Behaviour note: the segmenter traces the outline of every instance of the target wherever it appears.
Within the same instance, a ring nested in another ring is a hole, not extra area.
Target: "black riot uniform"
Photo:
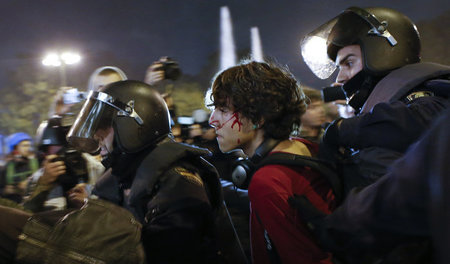
[[[245,261],[223,201],[220,183],[215,169],[200,156],[209,154],[207,150],[174,142],[170,137],[170,119],[166,104],[160,94],[145,83],[134,81],[122,81],[108,85],[100,92],[91,92],[80,114],[68,134],[68,140],[75,146],[86,151],[92,151],[99,147],[94,136],[97,130],[112,126],[114,130],[114,148],[108,158],[111,169],[97,182],[93,194],[127,208],[143,226],[142,239],[148,263],[228,263]]]
[[[302,42],[303,49],[320,38],[327,42],[322,51],[329,58],[321,63],[309,57],[310,53],[302,53],[305,61],[317,76],[323,78],[328,77],[336,69],[335,62],[338,51],[342,48],[351,45],[360,45],[364,68],[344,84],[342,88],[350,104],[357,113],[356,117],[336,121],[330,125],[324,136],[321,155],[328,159],[335,158],[340,147],[347,149],[347,155],[337,157],[345,166],[343,174],[345,178],[344,184],[346,193],[354,187],[364,186],[373,182],[386,172],[386,168],[395,160],[402,156],[406,149],[422,135],[439,113],[449,105],[449,89],[443,88],[450,77],[450,67],[437,64],[420,62],[420,38],[416,27],[412,21],[400,12],[386,8],[366,8],[350,7],[335,18],[324,24],[306,36]]]
[[[336,120],[328,127],[321,145],[321,154],[323,158],[335,161],[341,173],[341,177],[346,194],[356,187],[378,188],[371,185],[388,172],[390,166],[403,155],[410,146],[420,138],[433,122],[449,105],[449,91],[450,67],[431,63],[420,63],[420,38],[415,25],[404,15],[394,10],[386,8],[366,8],[350,7],[335,18],[319,27],[304,38],[302,42],[302,51],[306,51],[309,43],[323,40],[323,53],[329,58],[322,63],[309,57],[308,52],[302,52],[304,60],[315,74],[321,78],[328,78],[336,68],[335,63],[337,53],[341,48],[351,45],[360,45],[364,68],[341,87],[349,103],[355,110],[356,116],[352,118]],[[329,224],[335,228],[331,232],[315,215],[298,204],[299,209],[309,216],[316,227],[315,231],[321,239],[323,245],[345,245],[345,250],[341,247],[330,248],[356,263],[368,263],[382,261],[376,263],[391,263],[390,260],[397,259],[392,263],[414,263],[427,254],[427,242],[421,239],[417,241],[397,240],[388,251],[381,252],[374,248],[369,252],[362,253],[358,248],[358,243],[345,243],[367,231],[363,228],[355,232],[344,232],[348,226],[371,217],[365,213],[370,206],[381,206],[371,203],[376,190],[364,197],[366,203],[361,200],[353,203],[347,201],[346,205],[338,209],[339,217],[331,216]],[[407,242],[413,242],[412,245],[396,247]],[[385,240],[393,237],[388,235],[380,236]],[[388,218],[384,224],[390,223]]]

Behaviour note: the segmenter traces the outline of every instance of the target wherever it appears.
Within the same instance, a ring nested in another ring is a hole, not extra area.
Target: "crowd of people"
[[[420,62],[420,36],[414,23],[401,13],[391,9],[350,7],[303,38],[301,45],[303,60],[319,78],[327,78],[338,68],[336,81],[323,91],[302,86],[287,68],[272,62],[245,61],[215,74],[205,100],[207,108],[195,110],[190,117],[177,116],[170,95],[160,93],[154,86],[163,79],[177,79],[180,73],[175,62],[165,57],[150,66],[144,81],[130,80],[120,68],[109,66],[98,68],[89,79],[87,93],[61,88],[49,110],[49,118],[41,124],[35,136],[19,132],[9,137],[10,152],[0,173],[0,263],[330,263],[448,263],[450,232],[449,195],[444,191],[449,184],[450,167],[446,162],[450,153],[449,129],[450,119],[450,66]],[[313,54],[307,45],[317,45],[318,38],[326,42],[321,54]],[[31,151],[33,143],[38,151]]]

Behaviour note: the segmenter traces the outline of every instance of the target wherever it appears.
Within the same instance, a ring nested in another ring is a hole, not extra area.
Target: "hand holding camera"
[[[154,62],[151,66],[149,66],[146,73],[145,82],[151,85],[154,85],[161,81],[165,79],[176,80],[180,77],[181,71],[177,62],[169,57],[161,57],[159,61]]]
[[[44,185],[51,185],[56,182],[59,176],[65,174],[66,172],[66,167],[64,162],[60,160],[59,160],[57,155],[49,155],[45,157],[43,169],[44,167],[44,171],[43,175],[39,178],[39,184]]]
[[[76,88],[71,88],[66,90],[65,90],[63,94],[63,100],[64,104],[68,105],[69,104],[76,104],[86,99],[86,95],[85,93],[80,91]]]

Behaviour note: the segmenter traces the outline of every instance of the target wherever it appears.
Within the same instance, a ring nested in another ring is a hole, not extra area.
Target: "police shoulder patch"
[[[178,173],[185,179],[190,182],[199,186],[203,186],[203,182],[201,179],[200,175],[199,175],[184,168],[180,167],[176,167],[175,170]]]

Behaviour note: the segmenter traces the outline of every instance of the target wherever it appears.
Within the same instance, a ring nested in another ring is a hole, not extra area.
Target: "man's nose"
[[[215,118],[215,110],[213,110],[209,118],[208,122],[210,126],[214,128],[218,127],[218,122]]]
[[[346,71],[341,69],[340,69],[336,78],[336,84],[341,85],[343,85],[348,79],[348,75]]]

